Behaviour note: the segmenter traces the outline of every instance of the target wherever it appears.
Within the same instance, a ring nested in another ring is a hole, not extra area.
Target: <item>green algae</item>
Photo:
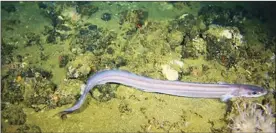
[[[220,57],[213,60],[206,60],[206,50],[200,46],[200,50],[196,50],[198,58],[182,58],[182,48],[181,44],[183,39],[182,33],[188,31],[180,31],[176,29],[168,30],[171,23],[166,20],[171,19],[177,16],[180,16],[187,12],[195,15],[196,9],[191,10],[191,8],[184,5],[183,10],[179,10],[176,16],[173,15],[176,9],[170,10],[171,6],[164,2],[161,9],[166,12],[164,16],[160,16],[160,11],[152,11],[151,6],[158,3],[153,3],[147,7],[151,13],[142,28],[136,29],[135,26],[128,23],[118,26],[119,19],[117,15],[110,21],[104,23],[99,19],[101,14],[107,11],[113,12],[118,12],[117,6],[109,9],[106,5],[100,2],[96,2],[95,6],[99,6],[102,9],[95,13],[89,18],[86,21],[108,29],[105,33],[116,31],[117,36],[115,40],[112,40],[106,49],[110,49],[112,54],[105,53],[97,57],[93,57],[91,53],[84,55],[90,55],[91,59],[83,59],[81,55],[71,54],[70,47],[73,38],[63,41],[59,40],[53,45],[47,43],[45,36],[41,36],[41,42],[45,48],[44,53],[49,58],[46,60],[40,60],[39,46],[34,45],[24,48],[20,44],[18,49],[12,52],[26,56],[25,62],[27,67],[37,66],[46,70],[51,70],[54,75],[51,80],[56,84],[58,84],[59,90],[65,90],[66,95],[78,95],[80,91],[80,86],[82,81],[73,79],[72,82],[65,82],[67,70],[58,66],[59,56],[65,54],[73,55],[77,61],[81,62],[87,61],[87,66],[95,66],[95,70],[119,68],[130,71],[137,74],[146,76],[157,79],[165,79],[165,76],[161,74],[161,65],[170,63],[173,60],[181,60],[184,64],[183,68],[177,68],[177,72],[184,72],[180,79],[182,81],[212,83],[222,82],[233,83],[246,83],[262,85],[265,80],[263,73],[267,71],[271,74],[275,74],[274,69],[275,63],[268,62],[267,65],[261,64],[259,59],[242,59],[236,64],[228,69],[220,63]],[[100,97],[101,94],[95,95],[96,99],[88,95],[85,103],[80,110],[68,115],[66,119],[62,119],[56,114],[64,109],[71,107],[75,99],[70,99],[67,105],[48,110],[42,110],[36,113],[33,109],[25,107],[24,110],[27,116],[27,123],[39,126],[43,132],[222,132],[229,131],[227,117],[227,104],[221,102],[217,99],[200,99],[171,96],[170,95],[142,92],[133,88],[120,85],[117,89],[101,92],[110,94],[115,92],[115,97],[109,98],[103,101]],[[49,21],[42,17],[43,23],[37,22],[28,28],[35,29],[33,32],[38,34],[43,30],[41,25],[50,25]],[[271,57],[273,52],[269,51],[259,51],[260,55],[256,55],[256,57],[263,57],[262,61],[266,60]],[[270,94],[264,98],[254,98],[253,101],[258,101],[260,104],[263,99],[273,102],[273,95]],[[270,87],[275,89],[275,78],[268,80]],[[193,26],[194,31],[205,29],[205,26]],[[209,30],[210,34],[215,36],[219,33]],[[133,34],[127,35],[127,39],[124,38],[127,31],[131,31]],[[141,3],[137,9],[148,4],[146,3]],[[31,3],[22,3],[23,8]],[[70,34],[79,34],[74,29]],[[31,21],[24,22],[20,25],[26,25]],[[131,5],[121,2],[120,4],[129,6]],[[259,41],[255,39],[249,44]],[[14,128],[13,126],[5,125],[9,128]],[[252,66],[250,69],[244,66]],[[19,31],[25,30],[20,27]],[[121,10],[126,10],[124,6]],[[26,32],[20,32],[21,35]],[[20,42],[25,39],[19,39]],[[197,3],[193,6],[197,7]],[[275,101],[273,105],[275,108]]]
[[[89,101],[89,106],[80,112],[69,115],[66,120],[62,120],[56,116],[53,115],[62,109],[51,110],[46,112],[41,112],[35,113],[31,110],[24,110],[28,113],[29,118],[27,122],[31,124],[34,123],[40,123],[39,125],[43,131],[53,131],[66,132],[70,131],[77,132],[105,132],[116,131],[120,132],[127,131],[135,132],[139,131],[143,132],[148,131],[146,132],[183,131],[196,131],[200,132],[205,131],[210,131],[210,127],[212,126],[209,121],[216,122],[215,127],[220,128],[225,124],[220,120],[224,115],[225,105],[217,100],[205,99],[192,99],[159,94],[152,94],[121,86],[116,93],[118,98],[110,100],[109,102],[101,103],[94,100]],[[127,108],[122,111],[121,106],[128,106],[122,108]],[[204,116],[207,112],[209,116]],[[213,108],[214,105],[218,108]],[[201,125],[205,122],[204,126]],[[58,124],[62,124],[59,127]],[[50,130],[49,127],[53,127]],[[203,127],[200,129],[197,127]],[[50,122],[55,121],[57,122]]]

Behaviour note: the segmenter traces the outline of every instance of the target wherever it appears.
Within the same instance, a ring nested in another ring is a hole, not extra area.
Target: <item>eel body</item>
[[[128,86],[147,92],[151,92],[167,94],[171,95],[188,97],[201,98],[219,98],[223,101],[226,101],[234,97],[258,97],[266,94],[268,92],[263,88],[258,86],[243,84],[229,84],[223,83],[217,84],[186,82],[176,81],[160,80],[142,76],[136,75],[136,74],[121,70],[105,70],[96,73],[89,78],[83,93],[77,102],[74,106],[61,112],[72,112],[80,108],[90,90],[97,85],[100,85],[108,83],[113,83],[122,84]]]

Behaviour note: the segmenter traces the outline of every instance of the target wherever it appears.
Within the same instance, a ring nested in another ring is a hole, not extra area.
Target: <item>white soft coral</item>
[[[250,104],[243,104],[242,110],[239,106],[237,106],[238,108],[239,114],[233,119],[232,130],[235,133],[241,133],[248,132],[253,133],[257,132],[270,133],[274,133],[275,131],[275,120],[272,114],[271,113],[271,108],[267,105],[268,106],[264,106],[254,103]],[[256,107],[258,107],[259,106],[263,108],[261,109]]]

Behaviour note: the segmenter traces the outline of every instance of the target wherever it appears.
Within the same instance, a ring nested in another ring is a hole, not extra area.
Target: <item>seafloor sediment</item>
[[[8,132],[231,132],[265,132],[274,131],[275,118],[275,30],[275,18],[272,17],[275,12],[275,3],[265,2],[218,2],[214,3],[210,2],[1,2],[1,132]],[[241,98],[233,99],[226,104],[217,99],[211,99],[179,97],[162,94],[144,92],[118,84],[110,84],[98,86],[93,89],[81,109],[71,114],[63,115],[57,115],[58,112],[72,106],[77,100],[81,94],[81,89],[85,84],[89,76],[103,69],[118,69],[127,70],[137,74],[157,79],[170,80],[177,80],[188,82],[216,83],[221,82],[240,84],[251,84],[261,86],[270,92],[266,96],[255,98]],[[247,121],[256,120],[255,124]]]

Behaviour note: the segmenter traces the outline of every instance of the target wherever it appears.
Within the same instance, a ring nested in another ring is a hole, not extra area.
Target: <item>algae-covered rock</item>
[[[47,36],[46,40],[48,43],[52,43],[56,44],[71,37],[75,33],[75,29],[81,22],[81,14],[77,12],[76,6],[72,3],[68,4],[69,3],[57,2],[40,2],[42,3],[38,3],[41,8],[42,12],[46,17],[50,18],[52,22],[52,26],[51,27],[47,26],[45,26],[45,30],[43,34]]]
[[[186,43],[187,44],[183,46],[182,53],[183,57],[188,57],[197,58],[201,56],[204,57],[206,57],[207,51],[207,45],[206,41],[198,36],[196,37],[190,41]]]
[[[62,5],[56,2],[38,2],[38,4],[42,11],[41,13],[47,17],[51,19],[52,23],[52,26],[55,27],[59,25],[64,23],[64,20],[59,17],[61,14],[62,9],[63,9]]]
[[[26,45],[26,47],[29,46],[37,45],[41,45],[40,42],[40,35],[36,34],[31,32],[32,33],[28,33],[25,35],[26,41],[25,47]]]
[[[37,68],[35,67],[33,68],[30,67],[26,68],[22,71],[20,75],[23,77],[34,78],[40,78],[51,79],[52,77],[53,76],[51,71],[48,71],[41,68]]]
[[[14,125],[21,125],[25,123],[26,121],[26,114],[24,112],[22,107],[18,105],[9,104],[3,111],[2,113],[2,117],[7,120],[9,124]]]
[[[59,58],[59,67],[61,68],[66,66],[69,61],[69,55],[60,55]]]
[[[245,8],[241,6],[237,6],[234,8],[227,8],[220,6],[215,6],[211,5],[209,6],[205,6],[201,8],[199,12],[199,16],[203,19],[206,25],[213,24],[217,24],[227,26],[231,26],[235,25],[237,26],[243,24],[246,19],[250,14]]]
[[[10,79],[4,79],[6,80],[2,80],[1,85],[2,86],[1,91],[2,102],[8,102],[14,104],[14,103],[18,103],[24,100],[23,93],[24,95],[25,87],[23,85],[18,83],[19,82],[10,81]]]
[[[223,27],[216,25],[210,25],[208,30],[204,32],[202,36],[207,43],[207,49],[208,53],[207,55],[207,59],[215,59],[221,63],[223,65],[229,67],[236,63],[237,58],[238,58],[240,53],[239,48],[244,46],[245,44],[243,40],[243,36],[240,34],[238,29],[234,27]]]
[[[42,131],[39,126],[35,125],[25,124],[23,125],[18,128],[17,129],[18,132],[21,133],[42,133]]]
[[[182,32],[175,30],[169,33],[167,39],[168,37],[168,41],[172,49],[174,49],[179,46],[180,46],[183,40],[183,32]]]
[[[209,25],[208,30],[205,32],[204,33],[203,38],[208,37],[205,39],[209,40],[207,39],[214,37],[213,39],[217,39],[212,41],[218,43],[224,42],[222,43],[231,43],[236,48],[244,45],[243,38],[243,37],[240,33],[238,28],[234,27],[223,27],[216,25]]]
[[[50,96],[54,93],[56,89],[56,85],[51,81],[43,78],[38,74],[39,75],[35,78],[30,78],[25,81],[25,90],[24,97],[25,101],[24,101],[27,106],[33,108],[37,111],[39,111],[47,107],[53,107],[56,105],[52,102],[52,98]]]
[[[84,15],[90,16],[98,11],[99,9],[98,7],[92,4],[92,2],[90,2],[78,1],[77,4],[76,11],[81,14]]]
[[[182,47],[182,52],[181,50],[182,55],[184,58],[188,57],[197,58],[201,56],[205,57],[207,52],[206,46],[207,44],[205,40],[203,39],[202,38],[202,33],[206,30],[206,26],[201,19],[191,14],[183,14],[176,19],[171,22],[170,21],[169,30],[175,31],[174,30],[181,32],[177,34],[178,36],[179,37],[174,39],[181,43],[179,43]],[[183,36],[180,38],[180,33]],[[182,37],[182,40],[179,40],[181,39]]]
[[[124,33],[123,38],[125,39],[129,39],[134,35],[137,33],[137,29],[136,26],[130,23],[125,23],[121,25],[121,31]]]
[[[64,82],[61,83],[63,84],[60,84],[56,91],[53,95],[53,99],[54,98],[56,99],[54,100],[58,107],[59,106],[65,105],[67,104],[71,104],[75,102],[76,102],[77,98],[81,95],[85,86],[85,85],[82,81],[75,79],[69,79]]]
[[[93,53],[95,55],[101,55],[105,53],[106,52],[106,48],[111,44],[114,39],[116,39],[117,35],[115,32],[110,31],[106,31],[102,29],[98,28],[88,27],[92,25],[87,25],[78,29],[80,29],[81,30],[77,31],[78,33],[74,39],[73,38],[71,45],[70,43],[70,48],[73,53],[78,54],[76,55],[82,54],[88,51]]]
[[[95,65],[92,63],[94,63],[96,59],[94,55],[91,53],[86,53],[83,55],[77,56],[76,59],[68,63],[67,68],[67,74],[68,78],[85,78],[92,72]]]
[[[122,24],[126,22],[130,23],[134,25],[138,28],[143,25],[144,25],[145,22],[148,17],[148,12],[142,9],[137,9],[135,10],[126,10],[120,13],[120,24]]]
[[[4,64],[12,62],[12,55],[13,49],[14,51],[17,47],[3,39],[3,37],[1,37],[1,62],[2,68]]]
[[[78,13],[76,7],[74,6],[67,6],[63,8],[62,8],[61,12],[61,16],[58,16],[61,18],[72,24],[74,24],[78,22],[78,20],[79,22],[81,18],[81,14]]]
[[[193,16],[195,15],[189,14],[184,14],[182,15],[176,19],[172,21],[170,27],[169,25],[169,29],[174,30],[176,29],[177,30],[183,33],[184,37],[184,44],[188,41],[193,39],[197,36],[203,31],[207,28],[206,27],[202,20],[200,18]]]
[[[111,20],[112,16],[110,13],[103,13],[101,17],[101,18],[103,21],[107,21]]]
[[[118,85],[112,84],[107,84],[109,85],[98,86],[93,89],[92,90],[92,97],[98,101],[103,102],[109,101],[110,100],[115,97],[116,97],[115,91],[116,92]]]

